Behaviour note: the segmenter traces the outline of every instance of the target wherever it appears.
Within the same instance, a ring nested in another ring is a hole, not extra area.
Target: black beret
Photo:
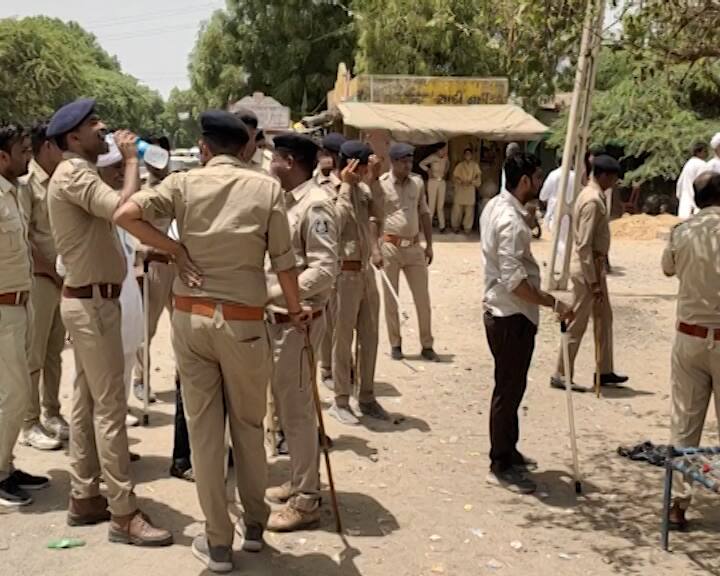
[[[274,149],[282,149],[297,153],[307,158],[315,158],[318,151],[318,146],[314,140],[308,136],[293,132],[288,132],[274,136],[273,141]]]
[[[256,113],[249,109],[244,107],[238,107],[233,110],[233,114],[245,124],[251,128],[256,129],[258,128],[259,122]]]
[[[415,151],[414,147],[408,144],[404,143],[395,143],[390,146],[389,153],[391,160],[399,160],[405,158],[409,156],[413,156]]]
[[[336,154],[340,153],[341,148],[343,144],[347,141],[345,137],[341,134],[337,133],[329,133],[323,138],[322,143],[322,148],[328,151]]]
[[[65,105],[56,111],[49,122],[46,134],[48,138],[53,138],[68,133],[78,127],[94,110],[96,102],[94,99],[86,98],[79,99]]]
[[[608,155],[605,154],[593,157],[593,172],[617,174],[619,175],[622,171],[620,163],[616,159]]]
[[[342,157],[352,160],[359,160],[361,165],[368,163],[370,157],[373,153],[372,148],[368,145],[357,140],[350,140],[343,144],[340,149],[340,153]]]
[[[202,134],[210,136],[214,135],[232,138],[244,144],[248,141],[249,137],[247,128],[240,119],[228,112],[221,110],[209,110],[202,113],[200,119]]]

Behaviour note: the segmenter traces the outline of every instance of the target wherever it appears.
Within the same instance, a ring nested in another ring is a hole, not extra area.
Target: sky
[[[224,0],[98,0],[3,0],[0,4],[0,18],[42,15],[78,22],[81,26],[96,36],[101,46],[109,53],[117,57],[124,72],[129,73],[148,86],[159,91],[166,99],[173,87],[188,88],[187,62],[202,22],[208,20],[215,10],[225,6]]]

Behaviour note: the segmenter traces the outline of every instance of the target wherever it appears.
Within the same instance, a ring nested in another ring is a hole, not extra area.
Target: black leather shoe
[[[550,387],[561,390],[565,390],[565,386],[564,379],[560,377],[554,376],[550,378]],[[589,391],[585,388],[573,382],[571,386],[572,391],[582,393]]]
[[[404,359],[404,355],[400,346],[393,346],[391,352],[391,356],[393,360],[400,360]]]
[[[439,356],[436,353],[433,348],[423,348],[421,352],[422,358],[428,361],[435,362],[439,362],[440,360]]]
[[[170,471],[170,475],[177,478],[192,482],[196,481],[195,480],[192,467],[188,462],[182,461],[177,461],[172,464]]]
[[[617,374],[613,372],[612,373],[604,374],[600,375],[600,380],[601,386],[614,386],[625,383],[630,379],[626,376]]]

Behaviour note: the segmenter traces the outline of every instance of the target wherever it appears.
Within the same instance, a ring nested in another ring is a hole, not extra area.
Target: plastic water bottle
[[[159,146],[145,142],[143,139],[138,138],[136,142],[139,157],[148,165],[160,170],[164,169],[167,167],[169,160],[169,154],[166,150]]]

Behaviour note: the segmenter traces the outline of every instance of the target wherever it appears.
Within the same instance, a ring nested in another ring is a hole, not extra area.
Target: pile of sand
[[[625,214],[620,218],[610,222],[611,233],[613,238],[635,240],[654,240],[680,221],[676,216],[668,214],[663,214],[656,216],[652,216],[645,214],[629,215],[631,214]]]

